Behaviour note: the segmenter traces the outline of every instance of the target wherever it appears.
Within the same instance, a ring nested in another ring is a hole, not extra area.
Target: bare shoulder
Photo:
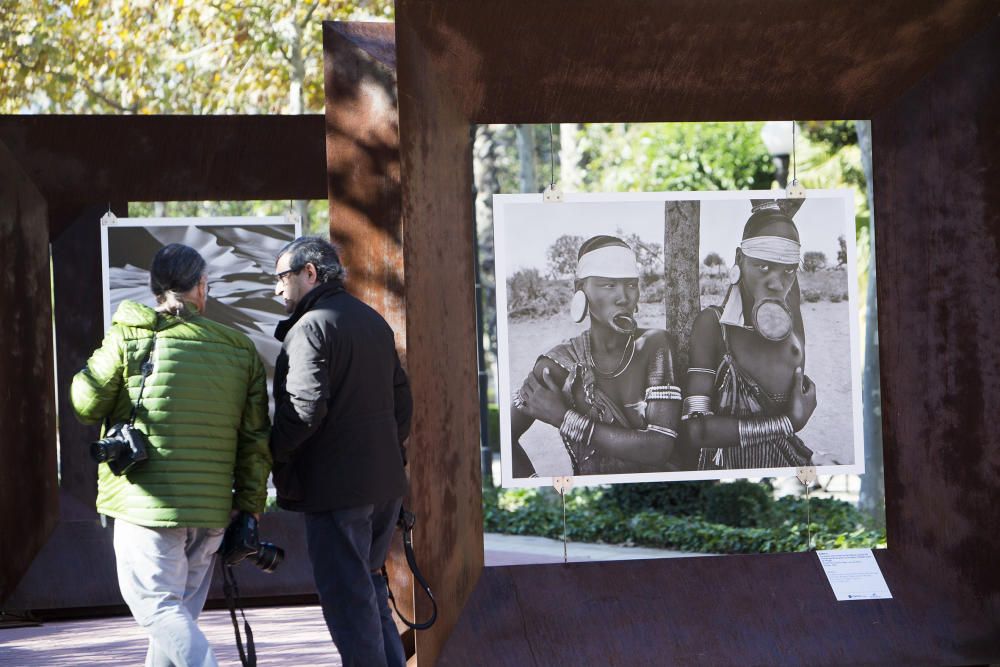
[[[715,352],[721,349],[722,343],[721,327],[718,311],[713,308],[706,308],[696,317],[692,326],[690,338],[691,352],[693,356],[702,351],[714,356]]]

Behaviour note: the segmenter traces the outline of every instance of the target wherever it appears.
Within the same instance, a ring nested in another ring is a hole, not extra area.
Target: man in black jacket
[[[381,315],[343,289],[344,270],[334,246],[321,238],[301,237],[283,247],[276,262],[276,294],[283,297],[289,318],[278,325],[274,334],[283,344],[276,363],[274,383],[275,414],[270,444],[274,460],[274,480],[281,508],[304,512],[308,548],[323,611],[330,633],[345,666],[405,666],[403,647],[387,604],[387,583],[380,574],[407,486],[403,443],[409,432],[412,404],[408,382],[396,352],[394,334]]]

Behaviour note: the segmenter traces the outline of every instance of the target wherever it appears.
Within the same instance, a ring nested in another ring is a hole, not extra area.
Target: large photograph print
[[[793,475],[800,466],[815,465],[820,474],[863,473],[863,455],[853,193],[846,190],[810,191],[804,199],[787,199],[781,191],[697,192],[566,195],[563,202],[543,202],[541,195],[498,195],[494,196],[502,485],[508,487],[549,485],[556,476],[574,476],[578,484],[710,479]]]
[[[255,344],[267,371],[269,389],[273,378],[274,364],[281,345],[272,335],[278,322],[287,317],[281,302],[274,294],[274,267],[277,254],[283,246],[299,235],[301,224],[283,217],[264,217],[174,218],[106,218],[102,223],[102,240],[105,328],[110,327],[111,317],[125,298],[155,307],[155,299],[149,287],[149,268],[156,252],[167,244],[180,242],[197,250],[207,262],[209,291],[204,316],[245,333]]]

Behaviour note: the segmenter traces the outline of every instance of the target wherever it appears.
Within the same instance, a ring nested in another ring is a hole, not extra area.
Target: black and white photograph
[[[280,344],[273,335],[276,324],[287,317],[280,299],[275,296],[274,264],[281,247],[300,235],[301,223],[279,216],[264,217],[172,218],[122,218],[106,217],[102,222],[102,245],[105,329],[110,326],[112,315],[125,298],[155,308],[155,299],[149,287],[149,267],[156,252],[169,243],[181,243],[197,250],[207,263],[209,291],[204,316],[244,333],[252,340],[264,363],[270,388]]]
[[[787,199],[782,191],[695,192],[566,195],[564,202],[544,203],[540,194],[494,196],[502,484],[508,487],[549,485],[553,477],[572,476],[583,484],[795,475],[797,468],[812,465],[822,474],[862,473],[863,464],[853,192],[817,189],[802,199]]]

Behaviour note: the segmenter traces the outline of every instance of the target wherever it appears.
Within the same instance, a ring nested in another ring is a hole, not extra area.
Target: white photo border
[[[543,194],[498,194],[493,196],[496,300],[498,350],[497,367],[501,462],[501,487],[512,488],[552,486],[554,477],[513,478],[511,447],[511,411],[510,398],[514,388],[510,375],[507,280],[512,274],[506,254],[509,240],[507,234],[509,205],[526,204],[555,207],[569,203],[628,202],[646,202],[771,199],[785,199],[784,190],[745,190],[741,191],[701,191],[622,193],[563,193],[563,202],[544,202]],[[864,474],[864,440],[861,384],[862,374],[856,241],[855,230],[855,192],[848,189],[807,190],[806,199],[822,199],[839,200],[843,202],[843,233],[846,241],[847,261],[851,378],[851,411],[853,422],[853,462],[849,464],[823,465],[816,467],[817,474]],[[761,469],[711,470],[603,475],[581,475],[573,478],[576,485],[704,480],[794,476],[797,468],[767,468]]]

